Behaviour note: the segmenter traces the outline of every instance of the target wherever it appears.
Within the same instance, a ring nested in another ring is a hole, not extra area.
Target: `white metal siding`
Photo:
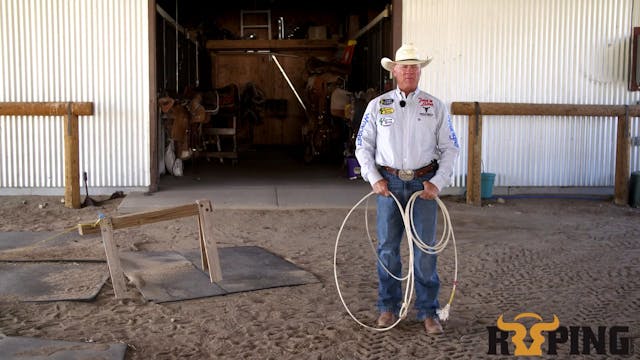
[[[80,172],[87,171],[92,194],[109,193],[115,190],[145,189],[150,185],[149,102],[149,81],[148,2],[144,0],[0,0],[0,102],[23,101],[93,101],[95,115],[79,117]],[[62,194],[64,190],[64,174],[63,117],[0,117],[0,194],[32,193],[37,194]]]
[[[640,93],[627,91],[632,9],[632,0],[404,0],[402,42],[413,42],[434,61],[423,71],[421,87],[448,103],[454,101],[599,104],[636,104],[640,98]],[[485,171],[496,173],[496,186],[612,186],[614,181],[616,118],[483,116],[483,166]],[[465,187],[467,117],[455,116],[453,120],[463,149],[454,174],[454,187]],[[640,170],[640,153],[637,146],[632,148],[631,170]],[[638,118],[632,120],[632,136],[640,136]]]

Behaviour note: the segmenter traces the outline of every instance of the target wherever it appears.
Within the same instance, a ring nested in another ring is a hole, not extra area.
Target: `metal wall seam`
[[[632,4],[638,0],[560,1],[461,0],[441,1],[404,0],[403,5],[403,42],[413,42],[427,55],[435,59],[422,73],[421,87],[448,103],[455,101],[600,104],[636,104],[640,99],[640,93],[627,91],[627,84]],[[615,142],[617,118],[611,117],[483,116],[483,170],[496,173],[496,186],[582,186],[613,187],[615,167]],[[464,186],[466,175],[466,117],[454,115],[454,122],[463,148],[454,172],[454,186]],[[640,170],[638,145],[632,148],[631,170]],[[639,136],[637,120],[632,123],[632,136]]]

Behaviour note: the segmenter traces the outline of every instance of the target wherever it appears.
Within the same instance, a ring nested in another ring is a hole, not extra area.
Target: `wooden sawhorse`
[[[194,204],[190,204],[158,210],[136,213],[114,217],[106,217],[99,220],[100,227],[86,224],[78,224],[78,231],[80,235],[101,232],[106,254],[107,262],[116,298],[119,299],[128,297],[124,275],[113,237],[113,231],[130,227],[170,220],[191,216],[197,216],[199,232],[199,241],[202,265],[203,270],[208,271],[211,283],[222,281],[222,273],[217,246],[213,233],[214,226],[212,206],[210,200],[199,200]]]

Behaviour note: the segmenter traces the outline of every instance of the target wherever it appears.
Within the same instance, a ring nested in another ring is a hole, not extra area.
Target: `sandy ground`
[[[264,211],[215,210],[218,246],[256,245],[279,255],[319,277],[321,283],[278,288],[162,304],[147,303],[136,291],[134,299],[116,300],[109,280],[95,300],[86,302],[64,301],[45,303],[23,303],[0,298],[0,332],[6,335],[104,343],[122,342],[128,344],[126,359],[450,359],[505,358],[488,354],[488,326],[494,326],[501,313],[508,322],[521,312],[536,312],[548,322],[555,313],[563,326],[628,326],[630,331],[624,334],[638,349],[640,338],[640,209],[616,206],[609,201],[553,199],[508,199],[505,203],[487,202],[481,207],[467,206],[460,198],[444,198],[452,218],[459,255],[459,284],[443,337],[430,337],[425,334],[413,311],[394,329],[381,333],[362,328],[350,318],[337,295],[333,272],[333,255],[337,232],[347,210]],[[365,234],[363,210],[358,210],[348,223],[339,246],[338,274],[349,309],[362,321],[373,326],[375,319],[376,281],[372,251]],[[96,220],[98,212],[114,215],[121,199],[110,200],[101,206],[75,210],[65,208],[57,197],[0,197],[0,231],[62,231],[80,222]],[[119,249],[134,250],[192,249],[197,247],[196,219],[186,218],[114,232]],[[453,278],[453,249],[450,245],[439,257],[439,266],[442,282],[441,303],[447,302]],[[585,358],[569,355],[569,344],[560,344],[556,358]],[[74,249],[80,253],[100,252],[100,242],[95,242],[89,247]],[[610,354],[592,358],[616,358]],[[37,205],[45,202],[49,204],[42,209]],[[640,358],[636,349],[636,354],[625,358]]]

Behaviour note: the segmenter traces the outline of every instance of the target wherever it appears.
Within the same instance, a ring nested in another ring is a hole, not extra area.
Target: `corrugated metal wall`
[[[0,0],[0,101],[8,102],[61,101],[94,101],[95,116],[80,117],[80,172],[87,171],[92,194],[109,193],[115,190],[128,190],[146,188],[150,185],[149,102],[149,30],[148,2],[143,0]],[[0,194],[32,193],[37,194],[62,194],[64,190],[63,117],[33,117],[0,117]]]
[[[632,4],[636,0],[404,0],[402,41],[415,43],[425,54],[435,59],[423,72],[421,87],[448,103],[455,101],[598,104],[634,104],[640,100],[639,92],[627,92]],[[485,171],[496,173],[496,186],[614,186],[616,118],[483,116],[483,163]],[[454,125],[462,141],[462,152],[455,171],[455,186],[464,188],[467,163],[466,152],[467,117],[454,116]],[[631,170],[640,170],[640,150],[636,145],[632,149]],[[638,118],[632,120],[632,136],[640,136]]]

